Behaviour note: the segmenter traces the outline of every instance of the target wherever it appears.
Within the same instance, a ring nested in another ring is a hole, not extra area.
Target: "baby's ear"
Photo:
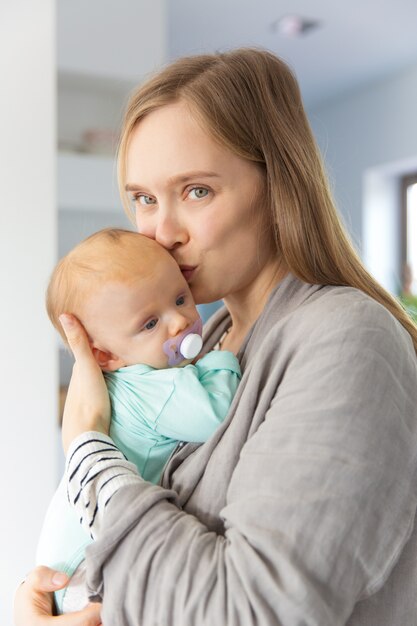
[[[101,369],[109,372],[114,371],[124,366],[126,364],[120,358],[114,355],[107,351],[91,346],[92,352],[95,359]]]

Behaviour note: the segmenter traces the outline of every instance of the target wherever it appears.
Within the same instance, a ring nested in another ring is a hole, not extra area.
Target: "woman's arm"
[[[71,419],[64,420],[63,429],[63,441],[65,451],[74,437],[91,427],[101,432],[108,432],[110,417],[110,405],[107,390],[102,373],[92,356],[86,335],[81,326],[75,318],[66,315],[61,317],[61,321],[71,340],[71,344],[77,359],[71,380],[65,411],[71,415]],[[60,572],[41,566],[34,569],[26,578],[25,582],[20,585],[15,596],[15,626],[44,626],[56,624],[71,626],[94,626],[101,623],[100,612],[101,605],[90,606],[79,612],[56,617],[52,617],[53,607],[52,593],[68,584],[68,578]],[[52,582],[55,575],[66,577],[63,584]]]
[[[260,428],[243,447],[228,490],[227,503],[220,514],[225,524],[225,536],[210,532],[196,517],[180,509],[173,492],[147,483],[131,473],[131,484],[115,490],[103,505],[97,540],[87,551],[87,573],[91,590],[100,596],[104,585],[103,623],[135,626],[159,623],[168,625],[241,624],[336,626],[345,624],[357,601],[383,586],[412,530],[417,497],[415,484],[416,414],[416,369],[407,344],[390,319],[362,305],[348,311],[337,311],[311,330],[301,345],[289,352],[287,367]],[[85,488],[96,494],[101,472]]]

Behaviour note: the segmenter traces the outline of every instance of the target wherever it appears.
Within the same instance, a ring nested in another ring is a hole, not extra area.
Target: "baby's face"
[[[93,347],[96,351],[96,357],[103,370],[111,371],[123,367],[140,363],[159,369],[168,367],[168,356],[163,350],[163,343],[188,329],[199,317],[188,285],[175,261],[169,257],[158,261],[148,276],[142,276],[127,282],[114,282],[104,285],[93,294],[85,305],[82,320],[92,340]],[[110,354],[111,359],[107,362],[105,354]],[[101,363],[97,357],[103,358]]]

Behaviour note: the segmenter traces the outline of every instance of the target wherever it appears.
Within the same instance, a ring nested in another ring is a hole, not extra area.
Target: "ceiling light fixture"
[[[320,23],[319,21],[305,18],[295,14],[289,14],[276,19],[271,25],[272,30],[287,37],[293,38],[303,36],[319,27]]]

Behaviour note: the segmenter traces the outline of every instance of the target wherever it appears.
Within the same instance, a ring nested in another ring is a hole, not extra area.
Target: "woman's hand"
[[[66,575],[43,566],[39,566],[32,571],[16,591],[14,605],[14,626],[46,626],[55,624],[62,626],[101,626],[100,610],[101,606],[98,602],[90,604],[83,610],[56,617],[52,617],[52,592],[62,588],[69,583]]]
[[[74,367],[65,404],[62,429],[63,444],[65,453],[73,439],[84,432],[91,431],[98,431],[108,435],[110,423],[110,402],[107,389],[102,372],[92,353],[86,332],[79,321],[72,315],[64,314],[60,316],[60,321],[75,359]]]

